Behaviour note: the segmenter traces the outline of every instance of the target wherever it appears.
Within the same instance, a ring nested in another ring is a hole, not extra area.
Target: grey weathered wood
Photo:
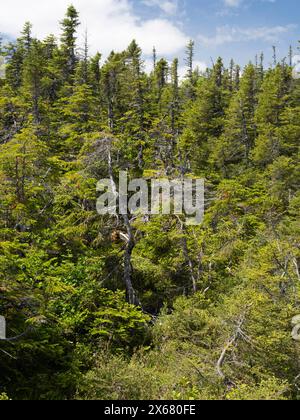
[[[6,321],[4,317],[2,316],[0,316],[0,338],[1,340],[5,340],[6,338]]]

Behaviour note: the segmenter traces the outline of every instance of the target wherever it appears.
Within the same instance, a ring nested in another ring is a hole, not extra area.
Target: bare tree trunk
[[[299,281],[300,281],[300,274],[298,262],[296,258],[293,258],[293,262],[295,269],[296,274]]]
[[[252,304],[249,304],[246,308],[244,314],[240,316],[240,317],[237,323],[236,328],[232,336],[228,341],[224,347],[218,360],[216,366],[216,370],[218,374],[219,377],[226,381],[227,379],[222,369],[228,352],[231,348],[239,339],[239,338],[243,338],[248,342],[250,342],[250,339],[243,333],[242,328],[246,320],[246,316],[249,309],[251,308]]]
[[[194,274],[194,269],[193,264],[189,255],[189,249],[188,251],[187,241],[186,237],[183,237],[182,240],[183,253],[187,264],[188,264],[190,276],[192,282],[193,288],[193,292],[196,293],[197,291],[197,280]]]
[[[133,251],[135,246],[135,242],[131,226],[128,215],[123,215],[123,219],[127,230],[128,237],[128,241],[125,252],[124,259],[124,281],[126,286],[128,302],[131,304],[139,306],[141,305],[139,300],[133,287],[132,280],[132,267],[131,260]]]
[[[183,221],[178,217],[179,222],[181,227],[181,231],[183,235],[181,241],[183,253],[186,263],[188,266],[190,277],[192,284],[194,294],[195,293],[197,292],[197,279],[194,274],[194,270],[193,263],[190,257],[187,242],[186,233],[187,235],[186,228]]]
[[[135,241],[132,228],[130,222],[128,215],[124,214],[122,217],[127,231],[128,239],[125,251],[124,260],[124,281],[126,288],[128,302],[133,305],[140,306],[142,305],[138,298],[136,292],[133,287],[132,280],[132,265],[131,261],[132,257],[132,253],[135,246]],[[109,175],[112,187],[113,194],[117,197],[119,197],[119,195],[113,175],[112,162],[111,153],[108,148],[108,161]]]
[[[223,350],[222,351],[220,358],[219,358],[216,366],[217,372],[220,377],[225,380],[226,378],[225,374],[224,374],[222,369],[226,358],[227,353],[234,344],[235,344],[239,337],[239,331],[237,330],[233,336],[226,344]]]
[[[142,170],[144,166],[143,153],[143,146],[142,143],[139,147],[138,160],[138,166],[140,170]]]

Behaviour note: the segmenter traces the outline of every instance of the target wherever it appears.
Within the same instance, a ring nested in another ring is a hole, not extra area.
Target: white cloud
[[[156,7],[160,8],[163,12],[169,15],[175,15],[178,10],[178,0],[143,0],[143,4],[150,7]]]
[[[229,7],[237,7],[241,5],[239,4],[241,4],[243,0],[224,0],[225,5]]]
[[[195,60],[194,63],[194,69],[198,68],[200,72],[204,72],[207,70],[208,66],[205,62]],[[178,72],[180,80],[184,80],[184,79],[187,75],[188,69],[186,66],[180,66],[178,70]]]
[[[238,42],[255,41],[261,40],[267,42],[273,42],[277,41],[280,37],[280,35],[287,33],[296,27],[296,25],[289,24],[291,25],[281,26],[268,27],[246,28],[235,27],[225,26],[216,28],[216,33],[213,37],[209,37],[201,34],[197,36],[201,43],[207,47],[211,47],[218,46],[228,43]]]
[[[88,29],[89,41],[92,52],[98,50],[106,56],[112,49],[119,50],[125,49],[134,37],[137,40],[145,53],[150,55],[154,45],[158,45],[160,54],[173,55],[180,51],[187,44],[188,37],[168,19],[162,18],[143,20],[134,12],[131,0],[53,0],[49,1],[35,0],[12,0],[3,2],[1,6],[0,23],[1,32],[13,36],[17,36],[22,28],[25,21],[31,21],[34,26],[33,31],[36,36],[44,37],[50,33],[57,35],[60,33],[59,22],[63,17],[68,6],[72,2],[79,11],[82,24],[80,31],[82,40],[86,27]],[[171,3],[171,1],[163,1],[160,3]],[[164,4],[167,11],[169,6]]]
[[[223,0],[225,6],[232,8],[236,8],[242,5],[243,4],[248,3],[252,3],[256,0]],[[275,3],[277,1],[275,0],[258,0],[258,1],[271,3]]]

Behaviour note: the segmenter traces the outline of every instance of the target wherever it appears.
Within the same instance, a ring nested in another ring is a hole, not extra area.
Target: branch
[[[216,366],[218,375],[223,379],[224,379],[225,381],[226,377],[222,370],[228,350],[233,346],[238,339],[239,337],[239,327],[233,337],[229,340],[224,348],[218,361]]]
[[[297,276],[299,281],[300,281],[300,273],[298,263],[296,258],[293,258],[293,263],[295,267],[296,273]]]
[[[13,342],[17,341],[21,338],[22,338],[28,334],[31,330],[33,328],[29,327],[25,332],[19,335],[9,338],[4,338],[6,339],[0,338],[0,343],[1,341],[4,342]]]
[[[223,349],[216,365],[216,369],[219,376],[224,380],[226,380],[226,376],[223,371],[222,369],[226,358],[227,353],[230,349],[238,340],[241,336],[243,338],[244,334],[241,329],[246,319],[246,314],[248,310],[252,305],[252,304],[247,307],[245,312],[240,318],[236,327],[236,330]]]

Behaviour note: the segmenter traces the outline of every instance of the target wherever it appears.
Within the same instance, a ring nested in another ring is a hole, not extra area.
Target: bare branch
[[[236,326],[236,328],[232,336],[228,341],[223,349],[219,358],[216,365],[216,369],[219,376],[224,380],[226,380],[226,376],[223,371],[223,366],[228,352],[236,342],[237,342],[239,338],[243,338],[247,337],[247,341],[248,343],[249,339],[242,330],[242,327],[246,320],[246,315],[252,304],[247,307],[245,312],[240,318]]]

